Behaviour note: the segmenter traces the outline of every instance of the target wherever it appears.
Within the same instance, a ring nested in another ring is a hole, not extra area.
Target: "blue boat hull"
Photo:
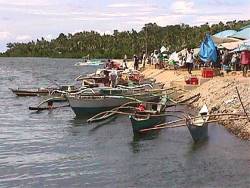
[[[205,140],[208,138],[208,125],[209,124],[205,123],[201,126],[197,126],[193,124],[187,124],[187,126],[194,141],[195,142],[197,142]]]
[[[133,133],[136,134],[140,133],[140,130],[151,128],[152,128],[161,123],[165,122],[165,116],[160,116],[152,117],[152,116],[147,119],[143,120],[144,119],[138,119],[133,116],[129,116],[129,118],[130,118],[133,130]]]

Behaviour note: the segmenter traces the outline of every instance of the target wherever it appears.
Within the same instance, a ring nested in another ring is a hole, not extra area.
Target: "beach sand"
[[[175,86],[175,87],[188,90],[185,94],[184,98],[187,98],[196,94],[200,93],[201,96],[198,101],[194,102],[191,106],[200,109],[205,103],[213,114],[220,113],[239,113],[244,114],[244,112],[238,97],[236,90],[236,86],[237,86],[245,108],[247,112],[250,112],[250,77],[246,78],[242,76],[241,72],[237,72],[237,75],[231,75],[217,76],[211,79],[202,79],[200,70],[193,71],[192,74],[198,77],[203,83],[197,86],[186,86],[185,80],[189,75],[186,70],[171,70],[155,69],[151,66],[147,66],[147,68],[141,72],[147,77],[155,78],[157,81],[165,83],[165,87]],[[222,116],[217,118],[217,120],[228,119],[225,121],[221,122],[230,132],[241,138],[246,140],[250,140],[250,123],[247,119],[233,120],[228,120],[230,118],[237,118],[234,116]]]

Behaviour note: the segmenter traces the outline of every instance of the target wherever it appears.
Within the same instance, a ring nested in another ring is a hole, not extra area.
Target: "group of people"
[[[218,50],[218,55],[217,62],[213,62],[199,63],[198,68],[201,63],[204,66],[217,67],[222,69],[228,72],[232,70],[233,71],[240,70],[240,67],[243,71],[243,76],[246,76],[247,73],[250,68],[250,51],[244,51],[240,53],[236,52],[230,54],[228,50]],[[134,67],[134,71],[139,69],[139,64],[143,64],[142,65],[144,68],[146,64],[154,65],[156,69],[157,68],[164,68],[164,59],[163,54],[159,52],[155,49],[154,51],[149,57],[144,50],[140,56],[136,55],[133,56]],[[189,74],[192,74],[192,70],[194,66],[196,66],[197,61],[196,60],[194,56],[194,51],[190,48],[188,48],[185,54],[178,55],[179,62],[175,63],[182,67],[186,67]],[[127,61],[128,63],[127,55],[124,55],[122,66],[120,67],[116,64],[113,61],[109,60],[108,61],[105,68],[111,69],[109,76],[110,82],[112,87],[115,87],[117,83],[118,76],[117,69],[124,69],[124,70],[128,68]]]
[[[133,58],[134,66],[134,70],[138,70],[139,68],[139,64],[142,64],[143,67],[145,67],[147,59],[147,56],[145,51],[143,51],[141,55],[137,56],[139,55],[134,54]]]
[[[139,66],[141,63],[144,68],[146,64],[148,64],[153,65],[157,70],[157,68],[160,69],[165,68],[166,64],[165,60],[166,56],[166,55],[160,52],[160,50],[155,50],[149,55],[147,55],[144,50],[140,56],[134,55],[133,57],[134,65],[134,69],[137,70],[138,70]],[[188,68],[188,73],[189,71],[190,75],[193,68],[194,61],[194,57],[193,50],[189,48],[184,56],[180,57],[179,62],[176,63],[181,63]],[[124,60],[126,59],[125,57]]]
[[[245,51],[229,53],[230,52],[226,49],[227,50],[221,50],[219,55],[220,65],[222,69],[223,70],[227,72],[231,71],[235,71],[242,70],[243,72],[243,76],[246,76],[247,73],[250,68],[250,51],[246,50]]]

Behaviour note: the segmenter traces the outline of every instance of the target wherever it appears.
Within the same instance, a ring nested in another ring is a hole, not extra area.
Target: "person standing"
[[[159,67],[159,54],[157,50],[154,50],[154,61],[155,69]]]
[[[134,70],[138,70],[139,66],[139,59],[135,54],[134,56]]]
[[[164,68],[164,57],[162,53],[159,53],[159,67],[160,69]]]
[[[110,81],[110,86],[113,88],[115,88],[117,84],[118,76],[117,69],[116,71],[113,67],[109,75]]]
[[[194,58],[192,50],[189,48],[188,48],[186,56],[186,63],[189,75],[190,74],[193,74],[191,72],[193,68]]]
[[[231,70],[236,71],[237,57],[237,56],[236,52],[232,55],[230,65],[231,66]]]
[[[250,51],[243,51],[241,52],[241,56],[240,60],[243,73],[243,76],[246,77],[247,75],[248,70],[250,65]]]
[[[127,55],[125,53],[123,61],[123,69],[127,69],[128,68],[127,65]]]
[[[143,68],[145,68],[147,56],[145,52],[146,51],[143,51],[143,55],[142,59],[143,63],[142,61],[143,65]]]

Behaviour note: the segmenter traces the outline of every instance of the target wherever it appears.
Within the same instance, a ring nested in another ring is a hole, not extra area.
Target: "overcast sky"
[[[6,51],[6,42],[25,42],[37,39],[43,37],[49,40],[58,36],[59,33],[73,33],[84,30],[94,30],[103,33],[112,33],[114,29],[123,30],[129,30],[133,29],[140,30],[145,23],[155,22],[159,25],[163,26],[183,23],[193,25],[199,25],[208,22],[209,24],[235,20],[242,20],[250,19],[250,0],[161,0],[0,0],[0,51]]]

